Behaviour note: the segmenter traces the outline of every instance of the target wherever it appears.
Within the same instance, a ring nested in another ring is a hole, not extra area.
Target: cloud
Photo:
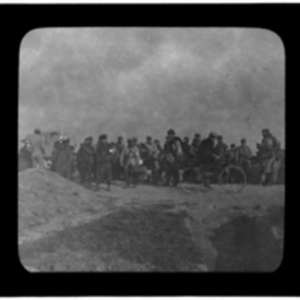
[[[177,127],[180,134],[192,134],[195,130],[205,134],[212,130],[220,131],[231,140],[239,140],[240,135],[250,135],[252,144],[260,137],[260,127],[271,127],[283,142],[284,135],[284,49],[279,37],[269,31],[244,29],[152,28],[60,28],[37,30],[29,33],[23,40],[20,51],[20,107],[22,112],[19,117],[21,134],[26,134],[36,126],[47,127],[61,126],[78,135],[80,139],[87,134],[105,132],[115,136],[121,132],[127,135],[135,134],[141,136],[147,133],[163,138],[164,132],[170,127]],[[252,129],[248,126],[247,117],[252,120]]]

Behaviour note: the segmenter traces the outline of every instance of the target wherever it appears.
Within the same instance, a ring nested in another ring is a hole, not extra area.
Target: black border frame
[[[298,11],[299,5],[295,4],[38,4],[1,4],[1,34],[3,43],[1,49],[4,65],[3,77],[5,97],[10,99],[8,107],[16,118],[9,117],[17,131],[18,115],[18,59],[20,43],[24,35],[30,30],[43,27],[95,27],[102,26],[117,27],[121,26],[170,27],[251,27],[268,29],[277,33],[284,42],[286,54],[286,98],[292,97],[292,71],[297,65],[299,54],[297,45]],[[117,296],[224,296],[251,296],[266,295],[270,296],[299,295],[296,282],[299,260],[297,242],[297,231],[293,237],[292,233],[297,227],[296,218],[291,215],[297,212],[296,206],[300,204],[294,199],[286,204],[286,235],[284,260],[282,266],[273,274],[218,274],[214,273],[204,274],[60,274],[31,274],[24,270],[17,259],[17,233],[17,179],[16,185],[8,190],[9,196],[3,197],[4,209],[6,218],[2,218],[5,244],[0,248],[3,260],[1,292],[2,296]],[[12,173],[12,183],[16,175],[17,163],[15,169],[5,167],[5,175]],[[11,197],[11,190],[16,190],[16,198]],[[14,136],[10,145],[17,141]],[[7,156],[8,149],[3,149]]]

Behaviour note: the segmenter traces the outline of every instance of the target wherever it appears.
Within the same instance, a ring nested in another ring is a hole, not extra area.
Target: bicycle
[[[246,185],[247,181],[247,176],[242,168],[234,164],[224,161],[219,161],[218,166],[212,171],[205,170],[206,168],[198,164],[179,169],[179,185],[184,191],[189,193],[199,189],[195,185],[203,184],[207,179],[214,177],[220,187],[225,191],[231,193],[238,193],[242,192]]]

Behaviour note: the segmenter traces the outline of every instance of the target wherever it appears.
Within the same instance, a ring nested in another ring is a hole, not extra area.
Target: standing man
[[[105,180],[107,184],[107,190],[110,191],[110,188],[112,176],[111,155],[110,147],[107,141],[107,136],[108,135],[104,134],[99,137],[99,139],[96,151],[97,174],[96,178],[97,182],[97,186],[99,189],[100,184]]]
[[[72,150],[70,146],[70,139],[66,138],[61,144],[59,148],[56,153],[54,162],[53,163],[54,169],[57,173],[66,178],[70,180],[71,180],[72,174],[72,165],[74,161],[74,156]]]
[[[94,166],[94,151],[92,143],[93,141],[92,137],[87,137],[89,138],[85,138],[84,143],[81,144],[77,154],[78,169],[80,174],[82,184],[83,183],[89,183],[91,182],[93,166]]]
[[[280,144],[276,138],[270,133],[269,129],[263,129],[262,134],[263,138],[261,144],[257,144],[258,147],[261,154],[262,162],[262,169],[261,184],[266,185],[276,183],[279,168],[281,163],[280,148]]]
[[[33,167],[38,169],[40,168],[44,169],[45,168],[44,155],[44,139],[41,134],[41,130],[37,128],[34,130],[34,134],[28,135],[26,138],[29,144],[31,149],[32,149],[32,154],[31,152],[32,157]]]
[[[124,148],[124,149],[121,155],[120,161],[121,165],[124,169],[124,171],[126,187],[129,187],[132,179],[134,180],[134,186],[136,186],[137,182],[137,178],[142,175],[142,168],[140,171],[139,167],[141,164],[141,158],[139,150],[136,144],[136,139],[132,138],[134,139],[128,139],[128,146]]]
[[[183,154],[182,148],[181,145],[181,141],[179,137],[177,137],[175,131],[171,129],[167,131],[167,136],[164,148],[166,163],[166,186],[170,186],[170,180],[173,179],[174,181],[173,185],[176,187],[179,181],[179,168]]]
[[[213,160],[213,155],[215,152],[215,143],[217,136],[217,134],[213,132],[212,131],[209,135],[209,137],[203,140],[201,144],[200,151],[200,158],[201,162],[207,165],[211,164]]]
[[[240,167],[246,171],[246,173],[249,173],[251,166],[251,164],[252,152],[250,148],[247,144],[247,142],[245,138],[242,138],[241,141],[241,145],[238,147],[237,147],[235,155],[235,160]]]

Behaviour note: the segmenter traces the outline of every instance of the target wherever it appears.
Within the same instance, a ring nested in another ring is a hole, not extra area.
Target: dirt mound
[[[81,209],[93,196],[92,192],[62,177],[56,173],[46,170],[29,169],[19,173],[18,207],[19,227],[19,233],[24,230],[31,229],[35,226],[45,224],[55,216],[62,215],[66,216],[71,215],[76,211]]]

